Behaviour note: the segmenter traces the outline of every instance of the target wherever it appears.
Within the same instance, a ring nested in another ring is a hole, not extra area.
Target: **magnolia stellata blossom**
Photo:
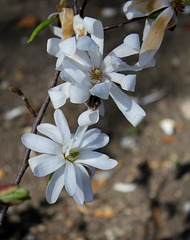
[[[169,29],[175,26],[177,22],[177,13],[183,11],[186,4],[190,3],[190,0],[132,0],[126,2],[123,9],[125,13],[127,18],[129,19],[147,16],[159,10],[162,10],[160,14],[155,18],[157,19],[147,18],[146,21],[143,36],[143,43],[141,48],[140,53],[139,61],[141,65],[143,65],[150,61],[160,47],[164,34],[166,28]]]
[[[116,84],[120,84],[123,90],[134,91],[136,82],[136,75],[132,74],[126,75],[117,72],[124,71],[137,71],[142,69],[138,62],[135,65],[131,66],[121,60],[121,58],[131,56],[139,53],[140,47],[139,38],[137,34],[131,34],[124,39],[124,42],[112,51],[103,59],[104,36],[103,31],[103,27],[100,21],[85,16],[84,21],[84,28],[91,33],[91,37],[84,35],[76,42],[71,39],[65,40],[70,44],[67,44],[67,49],[59,44],[59,46],[55,43],[47,51],[58,58],[57,70],[61,70],[61,78],[67,82],[49,90],[50,97],[55,108],[58,108],[65,104],[66,99],[70,98],[71,103],[88,103],[91,96],[94,96],[101,99],[108,99],[110,95],[120,110],[129,121],[135,126],[144,118],[145,114],[144,110],[134,101],[129,98]],[[79,125],[86,125],[89,119],[89,124],[97,122],[99,115],[97,117],[98,111],[87,110],[79,119]],[[68,54],[63,58],[59,57],[60,49]],[[153,60],[143,67],[154,66],[154,61]],[[76,47],[75,53],[72,55],[67,53],[75,48]],[[91,113],[93,116],[91,120],[88,118]]]
[[[69,194],[79,204],[92,201],[93,197],[91,185],[91,180],[87,168],[94,174],[96,168],[104,170],[112,169],[117,165],[117,161],[110,158],[106,155],[93,150],[104,147],[109,141],[109,137],[98,129],[95,128],[87,131],[87,127],[78,127],[78,128],[75,134],[71,134],[69,127],[64,115],[60,109],[56,109],[54,113],[55,125],[45,123],[41,124],[37,127],[38,131],[49,138],[30,133],[27,133],[22,136],[22,142],[26,147],[42,154],[29,159],[29,164],[31,169],[35,176],[40,177],[46,176],[52,174],[49,180],[46,191],[46,198],[49,203],[55,203],[60,194],[61,191],[64,186]]]

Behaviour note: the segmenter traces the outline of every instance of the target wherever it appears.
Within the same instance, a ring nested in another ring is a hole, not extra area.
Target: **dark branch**
[[[25,105],[32,115],[34,119],[37,117],[36,113],[35,112],[28,101],[28,100],[24,95],[23,100],[25,104]]]
[[[78,7],[77,0],[73,0],[73,5],[74,15],[77,15],[78,13]]]
[[[84,18],[84,11],[88,2],[88,0],[83,0],[82,6],[80,8],[80,13],[79,13],[81,18]]]
[[[28,167],[28,161],[31,150],[27,148],[26,148],[22,161],[21,165],[14,181],[15,184],[19,184],[25,172]],[[37,115],[37,116],[34,121],[32,128],[32,133],[36,133],[37,131],[37,127],[40,123],[45,113],[47,108],[50,101],[50,99],[49,95],[47,95],[44,102],[41,107],[39,112]],[[7,211],[9,207],[10,206],[3,206],[0,211],[0,226],[2,226],[2,224],[4,217],[5,216]],[[50,87],[52,87],[56,86],[59,75],[59,73],[60,72],[56,71]]]

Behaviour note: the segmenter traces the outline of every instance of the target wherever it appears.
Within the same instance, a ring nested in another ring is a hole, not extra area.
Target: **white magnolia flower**
[[[22,137],[22,142],[26,147],[42,154],[38,156],[29,159],[29,164],[35,176],[41,177],[52,174],[48,183],[46,191],[46,198],[49,203],[55,203],[64,185],[69,194],[79,204],[92,201],[93,197],[90,177],[86,168],[89,168],[93,175],[96,168],[104,170],[112,169],[117,165],[117,161],[110,158],[106,155],[93,150],[104,147],[109,141],[109,137],[98,129],[95,128],[87,131],[87,127],[79,127],[74,135],[70,133],[69,127],[64,115],[60,109],[55,110],[54,117],[56,126],[48,123],[40,124],[37,129],[41,133],[47,136],[49,138],[30,133],[24,134]]]
[[[147,16],[159,10],[163,10],[158,16],[155,20],[151,18],[147,18],[146,21],[143,36],[143,43],[140,51],[140,55],[139,59],[140,65],[146,64],[152,59],[159,48],[161,44],[164,34],[166,28],[168,29],[174,27],[177,23],[177,13],[183,11],[186,4],[190,3],[190,0],[132,0],[126,2],[123,9],[125,13],[127,18],[129,19]]]
[[[84,19],[84,26],[87,31],[91,33],[91,37],[84,35],[76,42],[71,39],[65,40],[69,43],[66,47],[59,44],[54,44],[54,50],[50,53],[58,58],[57,69],[61,71],[61,78],[66,81],[66,82],[49,90],[49,94],[55,109],[58,108],[65,104],[66,100],[69,98],[72,103],[84,103],[88,102],[90,97],[93,96],[103,99],[108,99],[110,95],[120,110],[129,121],[135,126],[145,117],[145,111],[126,95],[116,84],[120,84],[122,89],[128,91],[135,91],[136,75],[132,74],[126,75],[117,72],[124,71],[137,71],[143,69],[138,63],[132,66],[131,66],[122,61],[121,58],[131,56],[139,53],[140,49],[140,44],[138,34],[131,34],[124,39],[124,42],[112,51],[103,59],[103,48],[104,40],[103,27],[100,21],[86,17]],[[61,59],[59,55],[60,49],[68,55]],[[68,48],[75,49],[72,56],[68,54]],[[145,67],[154,66],[154,60],[151,60]],[[89,115],[89,111],[85,112]]]

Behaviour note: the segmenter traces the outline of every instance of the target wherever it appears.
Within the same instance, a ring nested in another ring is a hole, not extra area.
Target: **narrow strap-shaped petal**
[[[62,29],[60,27],[54,26],[52,23],[48,26],[50,26],[50,28],[54,35],[62,39]],[[58,14],[60,13],[57,12],[55,13],[53,13],[48,16],[48,20],[49,19],[53,17]]]
[[[111,87],[112,83],[109,81],[104,81],[106,82],[99,83],[92,87],[90,90],[91,95],[93,95],[101,98],[102,99],[107,99],[109,98],[109,94]]]
[[[61,145],[45,137],[40,136],[32,133],[25,133],[21,138],[23,144],[28,148],[34,151],[41,153],[51,154],[55,155],[59,155],[61,152]]]
[[[65,161],[63,157],[59,156],[50,155],[46,154],[42,154],[40,155],[29,159],[29,164],[31,169],[35,176],[39,177],[43,177],[48,175],[55,171],[64,165]]]
[[[59,44],[60,50],[64,53],[70,56],[74,55],[76,51],[76,41],[75,37],[70,38],[65,40],[62,40]]]
[[[55,38],[50,38],[49,40],[48,38],[47,45],[47,52],[51,55],[58,57],[59,57],[60,51],[59,43],[61,42],[61,39]]]
[[[136,127],[142,120],[145,116],[146,115],[143,109],[135,102],[128,97],[127,94],[126,94],[114,84],[113,84],[111,89],[110,94],[112,98],[120,110],[123,114],[128,120],[132,125]]]
[[[43,123],[39,125],[38,124],[37,129],[40,133],[45,135],[50,138],[54,141],[60,144],[64,144],[62,142],[62,138],[58,128],[54,125],[47,123]]]
[[[71,135],[69,127],[66,119],[63,113],[60,109],[56,109],[54,113],[54,119],[57,126],[60,132],[61,136],[62,136],[63,146],[67,144],[69,141],[71,137]]]
[[[48,90],[48,93],[49,95],[54,108],[55,109],[59,108],[65,104],[67,99],[69,98],[69,89],[71,84],[68,82],[61,84]]]
[[[152,59],[159,48],[161,44],[164,34],[166,28],[174,13],[174,9],[173,7],[169,7],[163,11],[156,19],[152,24],[150,29],[145,39],[141,48],[139,60],[140,65],[144,66],[145,65]]]
[[[116,160],[111,159],[106,155],[98,152],[90,151],[81,151],[79,155],[75,161],[76,164],[80,163],[81,164],[87,165],[100,169],[104,170],[108,170],[113,168],[118,164]]]
[[[91,35],[91,37],[99,47],[99,50],[101,54],[101,58],[102,60],[103,53],[104,39],[104,35],[103,26],[101,22],[101,21],[91,18],[87,17],[86,17],[84,19],[84,26],[88,33],[89,32]]]
[[[73,85],[72,83],[69,90],[70,100],[72,103],[76,103],[78,104],[86,102],[89,99],[90,95],[89,88],[85,86]]]
[[[70,196],[74,196],[73,195],[76,191],[76,175],[75,171],[74,164],[69,161],[66,161],[65,176],[64,180],[65,184],[65,187],[67,191]]]
[[[74,194],[73,193],[73,197],[77,204],[82,205],[84,202],[84,195],[83,184],[82,180],[81,171],[77,165],[75,163],[74,166],[76,174],[76,182],[77,182],[76,186],[76,190]]]
[[[49,181],[48,185],[46,189],[46,198],[48,202],[48,203],[52,204],[56,202],[64,186],[64,167],[62,167],[57,170],[57,171],[54,172]]]
[[[79,126],[89,126],[98,122],[99,118],[99,112],[100,111],[96,110],[89,109],[85,111],[81,114],[80,115],[78,119],[78,122]]]
[[[79,14],[77,15],[75,15],[73,19],[73,26],[76,36],[77,40],[84,35],[88,34],[86,33],[88,32],[84,29],[83,18],[81,18]]]

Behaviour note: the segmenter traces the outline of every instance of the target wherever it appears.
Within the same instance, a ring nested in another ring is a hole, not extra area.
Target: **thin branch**
[[[73,0],[73,5],[74,15],[77,15],[78,13],[78,7],[77,0]]]
[[[26,148],[22,161],[21,165],[14,181],[14,184],[19,184],[25,172],[28,167],[28,161],[31,150],[27,148]],[[49,95],[47,95],[43,104],[42,105],[38,114],[34,121],[32,128],[32,133],[36,133],[37,131],[37,127],[40,123],[45,113],[47,108],[50,101],[50,99]],[[2,226],[2,224],[4,217],[5,216],[7,211],[9,207],[10,206],[3,206],[0,211],[0,226]],[[59,75],[59,71],[56,71],[50,87],[52,87],[56,86]]]
[[[121,23],[115,24],[108,26],[104,27],[104,31],[109,30],[115,28],[121,27],[127,24],[138,20],[145,19],[146,17],[145,15],[144,17],[134,18],[130,20],[127,20]]]
[[[37,116],[35,112],[31,106],[27,98],[26,98],[24,95],[23,100],[27,109],[29,110],[33,117],[35,119]]]
[[[80,8],[80,13],[79,14],[81,18],[84,18],[84,11],[88,2],[88,0],[83,0],[82,6]]]

